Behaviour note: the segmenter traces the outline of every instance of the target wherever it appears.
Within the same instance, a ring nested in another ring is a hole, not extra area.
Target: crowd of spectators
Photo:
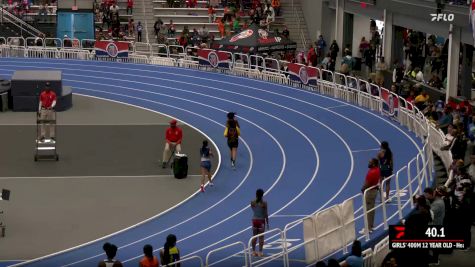
[[[231,0],[214,1],[208,1],[206,6],[208,10],[209,23],[216,23],[219,37],[223,38],[245,29],[252,23],[260,25],[269,29],[270,25],[275,21],[275,15],[280,16],[280,0]],[[171,19],[166,25],[159,17],[154,25],[155,36],[160,44],[170,41],[175,42],[183,46],[191,45],[194,46],[209,46],[209,42],[215,39],[215,35],[208,30],[205,25],[199,29],[194,28],[190,30],[189,26],[185,25],[179,36],[176,36],[177,31],[176,26]],[[193,0],[181,1],[175,1],[171,0],[167,2],[169,7],[182,7],[193,8],[198,7],[198,2]],[[218,8],[224,8],[222,16],[216,12]]]
[[[2,5],[7,11],[11,13],[25,21],[29,22],[38,21],[46,21],[46,15],[55,15],[57,8],[57,0],[3,0]],[[34,17],[38,15],[39,16],[36,20]]]
[[[118,4],[117,0],[94,0],[94,7],[95,21],[103,23],[97,26],[98,34],[97,39],[101,40],[103,39],[126,40],[127,37],[135,37],[137,31],[137,38],[141,38],[141,28],[138,34],[140,26],[138,24],[136,28],[134,20],[132,16],[128,16],[128,20],[126,24],[121,24],[121,20],[119,14],[120,8]],[[126,5],[126,15],[133,15],[134,0],[127,0]]]

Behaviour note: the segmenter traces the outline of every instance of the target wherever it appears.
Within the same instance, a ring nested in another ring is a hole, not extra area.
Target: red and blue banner
[[[299,82],[305,85],[317,85],[318,75],[318,70],[315,68],[296,63],[290,63],[286,66],[288,66],[288,70],[290,79],[295,82]]]
[[[397,95],[393,94],[387,90],[385,89],[381,89],[381,97],[383,101],[382,106],[382,108],[383,112],[384,112],[390,116],[397,117],[398,113],[399,103],[399,99]]]
[[[103,57],[120,58],[124,58],[128,57],[129,47],[129,43],[125,42],[121,42],[101,41],[96,41],[95,44],[95,52],[97,57]]]
[[[222,51],[218,51],[207,49],[200,49],[199,48],[198,53],[199,64],[205,66],[210,66],[214,68],[229,68],[231,63],[231,54],[227,52]]]

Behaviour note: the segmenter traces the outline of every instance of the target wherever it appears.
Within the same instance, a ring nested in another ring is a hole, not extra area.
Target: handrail
[[[427,186],[433,178],[430,170],[433,159],[431,155],[432,150],[444,159],[444,163],[449,163],[451,156],[450,151],[440,151],[440,145],[444,137],[443,133],[428,121],[416,107],[398,96],[401,101],[396,119],[403,125],[423,139],[424,145],[415,157],[393,175],[396,180],[396,195],[398,211],[391,216],[383,215],[383,222],[375,228],[383,226],[386,228],[388,223],[393,217],[398,216],[400,220],[403,216],[402,210],[408,205],[413,203],[412,196],[417,192],[422,192],[422,185]],[[153,64],[175,66],[183,66],[188,68],[209,69],[200,67],[196,57],[183,54],[167,55],[167,57],[160,57],[140,55],[130,54],[128,58],[96,58],[94,50],[90,52],[86,49],[66,49],[59,47],[26,47],[26,43],[22,37],[23,43],[18,46],[0,45],[0,57],[58,58],[71,59],[100,60],[128,63]],[[317,68],[319,73],[316,85],[301,87],[327,95],[335,96],[346,101],[354,101],[353,94],[357,94],[358,100],[356,104],[375,111],[382,112],[382,105],[383,101],[381,91],[386,89],[356,78]],[[232,55],[231,69],[219,69],[223,73],[232,73],[237,75],[273,81],[284,85],[289,84],[289,72],[278,69],[274,71],[266,71],[265,61],[270,59],[259,58],[255,56],[251,56],[247,64],[236,65],[236,55]],[[290,248],[287,247],[288,234],[289,230],[302,224],[304,220],[300,219],[289,223],[285,226],[283,231],[277,228],[256,236],[273,234],[270,239],[280,235],[283,243],[282,250],[275,255],[261,259],[255,262],[262,264],[270,259],[282,256],[284,261],[284,267],[289,265],[288,253],[310,242],[318,242],[316,240],[300,243]],[[364,213],[344,223],[343,228],[349,224],[353,224],[362,217],[365,222],[365,233],[364,237],[369,238],[367,216],[368,211],[365,204],[366,191],[346,200],[357,199],[361,196],[362,203],[361,208],[353,212],[358,214],[362,208]],[[348,86],[350,80],[356,82],[358,86],[364,84],[368,91],[367,93]],[[402,202],[399,192],[408,189],[410,198]],[[387,200],[382,197],[383,202],[369,211],[379,209],[382,205],[384,211]],[[402,176],[407,176],[407,185],[401,185],[401,179],[405,180]],[[343,78],[342,84],[338,84],[336,75]],[[54,39],[58,41],[58,46],[62,44],[62,39]],[[183,47],[176,46],[175,50],[183,50]],[[47,38],[42,43],[47,46]],[[413,182],[417,182],[417,187],[413,186]],[[152,45],[153,48],[162,48],[158,46]],[[248,257],[251,266],[252,258]],[[167,51],[171,46],[165,46]],[[345,251],[345,247],[338,249]],[[417,173],[413,175],[414,168]],[[0,40],[6,40],[1,36]]]
[[[194,255],[195,256],[191,256],[172,263],[166,264],[168,265],[163,265],[163,267],[174,267],[177,265],[175,264],[186,262],[194,259],[198,259],[200,263],[200,267],[204,267],[202,258],[200,256]]]
[[[265,235],[267,235],[274,232],[278,232],[281,236],[282,238],[282,230],[278,228],[273,228],[273,229],[266,231],[266,232],[255,235],[253,235],[250,239],[249,237],[248,246],[248,250],[249,266],[252,267],[252,252],[251,250],[252,246],[252,242],[253,240]],[[256,261],[257,262],[263,261],[261,260],[263,259]],[[284,257],[284,261],[285,263],[285,259]],[[283,239],[282,242],[284,242]],[[283,256],[283,251],[282,254]]]
[[[209,258],[211,254],[234,246],[241,245],[243,246],[244,257],[245,265],[243,266],[247,267],[248,265],[248,263],[246,249],[247,251],[246,246],[243,242],[239,241],[238,241],[231,244],[209,251],[206,257],[205,264],[206,267],[210,266],[209,263]]]
[[[22,30],[27,32],[29,34],[36,37],[39,36],[44,36],[44,34],[40,31],[24,21],[7,11],[4,7],[0,6],[0,10],[3,16],[3,19],[9,20],[8,21],[18,27]],[[26,29],[22,28],[24,27],[28,29]]]

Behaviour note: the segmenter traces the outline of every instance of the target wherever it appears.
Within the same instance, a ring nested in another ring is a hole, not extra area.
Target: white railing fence
[[[289,254],[303,248],[309,261],[313,262],[323,257],[347,252],[351,243],[345,236],[357,237],[356,227],[364,227],[364,234],[359,238],[370,239],[367,216],[368,212],[377,212],[374,228],[387,229],[388,224],[395,223],[413,208],[412,196],[422,193],[424,187],[430,186],[433,180],[433,152],[440,156],[446,168],[451,165],[451,152],[440,150],[444,140],[444,134],[427,120],[415,106],[389,91],[374,84],[343,74],[322,69],[317,69],[317,82],[313,84],[299,84],[289,78],[290,73],[284,70],[288,62],[253,55],[239,54],[229,54],[229,66],[223,68],[200,65],[198,57],[193,54],[187,54],[188,49],[178,46],[132,44],[128,58],[110,58],[96,57],[95,52],[90,45],[94,42],[79,42],[80,49],[64,48],[62,39],[47,39],[37,43],[43,45],[27,47],[26,41],[22,38],[15,41],[15,45],[10,45],[11,40],[0,37],[0,57],[43,58],[108,61],[122,63],[147,64],[195,69],[226,73],[238,76],[268,81],[278,84],[296,87],[339,99],[389,117],[398,122],[421,139],[423,146],[415,157],[388,179],[395,181],[395,195],[384,197],[385,181],[380,185],[379,196],[380,202],[369,210],[364,199],[369,189],[346,200],[342,203],[317,212],[309,217],[291,222],[281,229],[272,229],[264,233],[267,239],[278,238],[282,244],[281,248],[269,256],[253,260],[250,249],[252,238],[243,248],[245,266],[259,266],[281,258],[284,266],[290,266]],[[334,207],[333,218],[336,224],[322,232],[320,223],[314,220],[309,228],[305,230],[304,222],[318,217]],[[323,248],[318,245],[329,236],[333,236],[338,245],[331,251],[325,251],[325,255],[319,255]],[[291,230],[301,226],[300,235],[305,231],[314,233],[307,236],[298,244],[288,245],[295,232]],[[387,245],[374,247],[369,257],[373,257],[372,263],[380,262],[381,254],[387,251]],[[187,258],[182,261],[199,260],[201,266],[209,265],[209,253],[205,264],[200,257]],[[391,106],[384,95],[400,101],[397,109]],[[241,243],[233,243],[222,247],[218,247],[210,253],[241,245]],[[348,210],[342,211],[341,205],[360,207],[349,214]]]

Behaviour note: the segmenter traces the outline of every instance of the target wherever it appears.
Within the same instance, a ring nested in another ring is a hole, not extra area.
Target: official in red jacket
[[[45,87],[41,93],[40,98],[38,111],[39,119],[46,122],[41,123],[40,128],[40,134],[41,132],[40,141],[44,141],[46,137],[52,139],[54,142],[55,138],[55,127],[53,122],[51,121],[55,119],[54,113],[54,109],[56,105],[57,97],[55,92],[51,89],[49,81],[47,82]],[[48,131],[48,136],[47,134]]]
[[[182,132],[181,128],[177,126],[177,121],[175,120],[171,120],[170,123],[170,127],[168,127],[165,134],[166,142],[165,147],[163,153],[162,168],[166,168],[168,162],[170,158],[170,148],[174,146],[174,150],[177,154],[181,152]]]
[[[365,181],[361,190],[363,194],[366,191],[365,201],[366,205],[368,228],[369,233],[372,233],[374,225],[375,210],[374,210],[376,198],[379,191],[379,185],[381,178],[381,174],[379,166],[379,159],[374,158],[369,161],[368,166],[369,169],[366,176]],[[364,228],[358,233],[364,234],[365,230]]]

